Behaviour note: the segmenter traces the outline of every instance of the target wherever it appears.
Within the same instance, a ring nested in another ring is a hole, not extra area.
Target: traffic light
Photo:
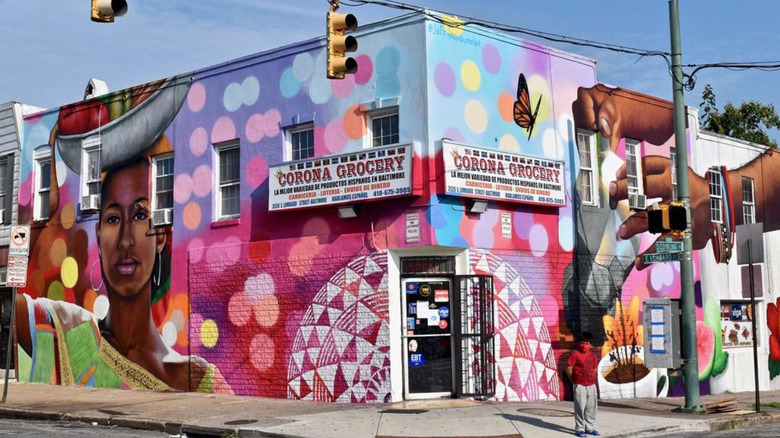
[[[123,16],[127,13],[128,7],[126,0],[91,0],[91,20],[95,22],[103,22],[107,23],[114,22],[114,16]]]
[[[684,231],[687,225],[686,210],[681,203],[673,203],[669,205],[662,205],[657,209],[647,211],[648,221],[648,231],[655,234],[673,231]]]
[[[357,40],[354,36],[346,35],[346,31],[353,31],[357,29],[358,23],[356,17],[351,14],[342,14],[331,11],[327,15],[327,77],[330,79],[343,79],[346,74],[352,74],[356,73],[358,68],[356,60],[350,57],[346,56],[346,52],[353,52],[357,50],[358,45]]]

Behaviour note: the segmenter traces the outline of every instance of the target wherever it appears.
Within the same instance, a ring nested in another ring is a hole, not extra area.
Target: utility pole
[[[683,372],[685,404],[682,408],[683,412],[703,413],[707,408],[701,404],[699,388],[694,286],[693,279],[691,224],[688,171],[688,161],[686,139],[686,115],[683,90],[682,55],[679,21],[678,0],[669,0],[670,31],[671,41],[675,144],[677,156],[677,169],[678,193],[686,212],[686,227],[683,240],[683,255],[680,263],[681,285],[681,316]]]

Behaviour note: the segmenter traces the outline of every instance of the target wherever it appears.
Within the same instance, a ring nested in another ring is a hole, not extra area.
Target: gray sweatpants
[[[574,405],[575,431],[595,430],[595,423],[597,411],[597,396],[596,385],[585,386],[583,385],[573,384],[574,396]]]

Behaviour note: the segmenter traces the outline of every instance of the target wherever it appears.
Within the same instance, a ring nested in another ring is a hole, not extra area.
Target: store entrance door
[[[420,278],[408,278],[402,281],[404,363],[404,399],[416,399],[448,397],[454,393],[453,356],[453,339],[450,312],[452,300],[452,280],[447,278]]]

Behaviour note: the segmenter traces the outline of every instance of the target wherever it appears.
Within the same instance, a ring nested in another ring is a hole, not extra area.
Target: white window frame
[[[753,179],[748,177],[742,177],[742,193],[743,199],[742,204],[743,224],[754,224],[756,219],[755,212],[755,188]],[[748,190],[746,192],[746,183],[749,184]]]
[[[215,208],[215,220],[221,220],[234,219],[240,217],[240,200],[241,175],[240,168],[240,142],[236,140],[226,142],[214,145],[216,162],[214,176],[215,174],[215,199],[216,203]],[[224,183],[222,181],[221,161],[222,153],[234,149],[239,149],[239,157],[238,164],[239,168],[237,173],[239,176],[237,180]],[[238,212],[234,213],[226,214],[222,211],[222,193],[225,188],[237,186],[239,191],[239,207]]]
[[[719,223],[723,223],[722,203],[723,205],[723,188],[721,182],[721,174],[719,170],[715,168],[712,168],[707,171],[708,179],[710,206],[710,218],[712,222]]]
[[[102,145],[99,137],[95,136],[82,140],[81,187],[82,197],[92,195],[96,195],[100,196],[102,165]],[[93,179],[89,177],[89,161],[88,159],[91,154],[97,154],[98,171],[96,176]],[[96,184],[97,188],[97,193],[91,193],[89,189],[90,184]]]
[[[311,158],[314,158],[315,154],[314,147],[314,123],[304,123],[287,128],[285,137],[286,149],[285,153],[286,155],[286,161],[292,161],[303,160]],[[296,158],[294,155],[294,137],[298,134],[304,133],[305,132],[311,132],[311,138],[312,142],[311,147],[311,155],[309,156]]]
[[[50,215],[49,208],[49,198],[51,191],[51,185],[56,182],[51,180],[51,167],[53,164],[50,150],[48,147],[43,151],[36,151],[34,155],[35,169],[35,185],[33,217],[36,221],[48,220]],[[41,187],[42,180],[42,171],[41,169],[47,162],[49,166],[49,185],[46,189]],[[45,203],[45,207],[46,215],[43,214],[44,204],[41,199],[41,194],[44,192],[48,193],[47,200]]]
[[[399,108],[396,106],[369,111],[366,118],[367,128],[367,132],[365,148],[384,147],[399,144],[401,143],[400,130],[400,119]],[[394,143],[388,143],[376,145],[374,143],[374,130],[373,126],[376,119],[379,119],[393,116],[397,117],[398,127],[397,137],[398,135],[398,141]]]
[[[587,146],[586,154],[590,159],[590,167],[584,165],[580,158],[580,167],[578,175],[578,181],[581,189],[580,198],[582,205],[599,206],[598,173],[598,164],[596,151],[597,137],[595,132],[583,130],[577,130],[577,144],[580,157],[582,156],[581,148],[585,145]],[[581,183],[584,174],[589,175],[589,185],[590,189],[586,191],[590,194],[590,199],[586,199],[584,190]]]
[[[170,160],[173,162],[174,156],[173,154],[162,154],[152,157],[152,211],[161,210],[172,210],[174,202],[173,199],[170,207],[162,208],[158,208],[158,178],[164,177],[169,175],[159,176],[157,170],[161,161]],[[173,180],[174,171],[172,167],[170,175]],[[171,195],[173,192],[173,184],[171,187]]]
[[[641,151],[641,142],[634,140],[626,139],[625,143],[626,165],[627,183],[628,181],[627,194],[644,194],[643,183],[643,171],[641,161],[642,156]],[[631,179],[635,179],[636,184],[631,184]],[[630,161],[629,157],[633,158]]]
[[[677,173],[677,155],[675,147],[670,147],[670,164],[671,172],[672,194],[672,200],[677,202],[678,198]]]

